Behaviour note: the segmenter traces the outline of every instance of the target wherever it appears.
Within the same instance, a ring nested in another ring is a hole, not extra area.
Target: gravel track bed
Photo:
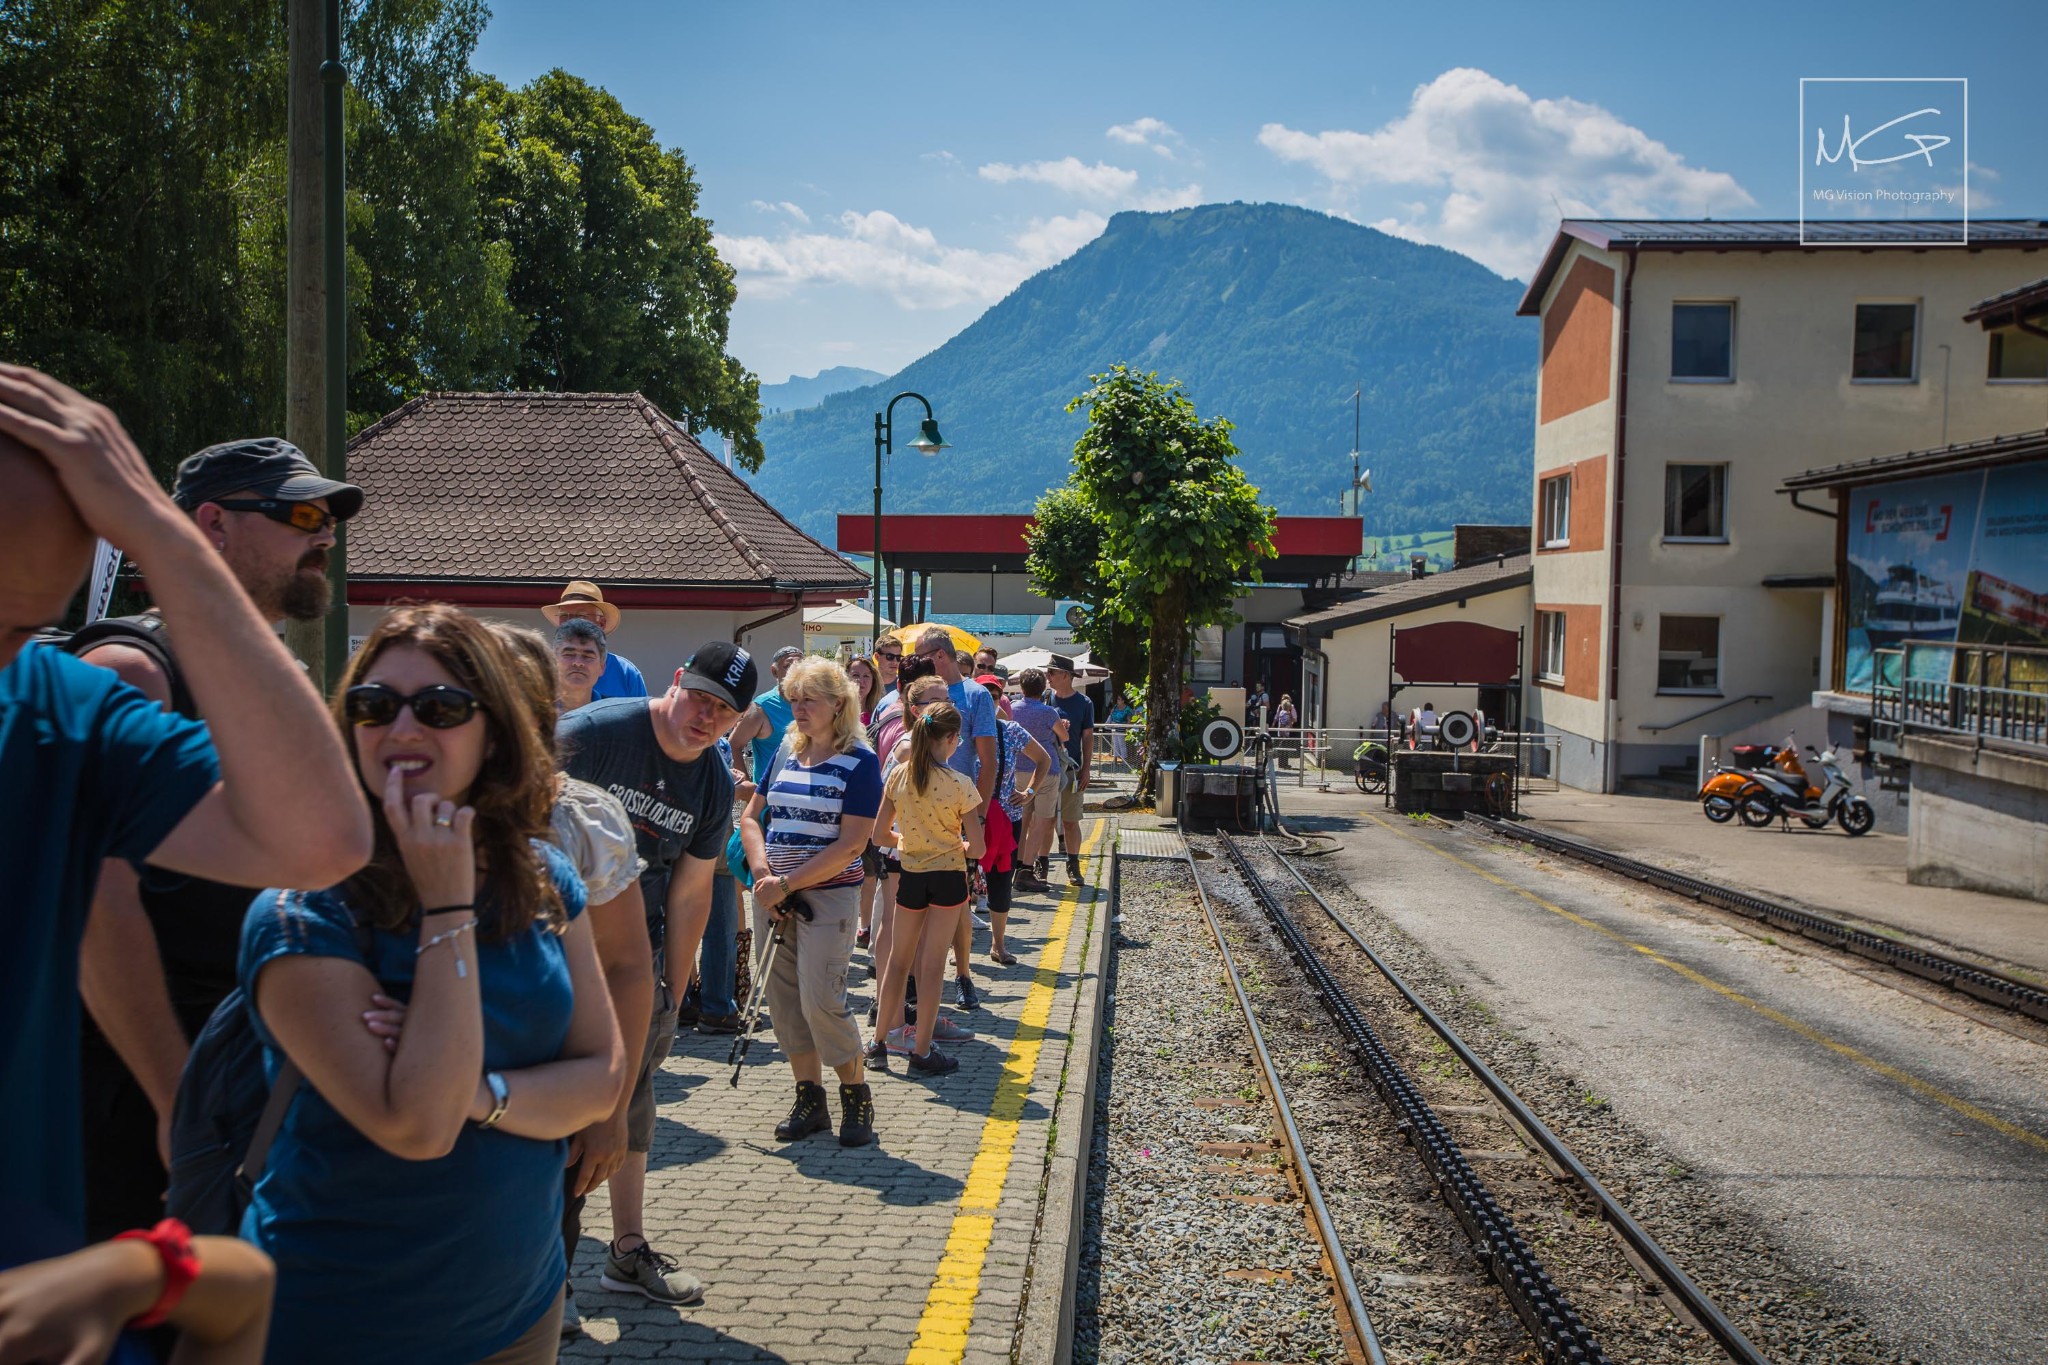
[[[1759,1225],[1715,1197],[1653,1139],[1625,1125],[1584,1082],[1547,1064],[1532,1045],[1458,984],[1434,957],[1368,904],[1343,878],[1309,860],[1298,864],[1324,898],[1542,1119],[1768,1358],[1776,1362],[1827,1362],[1831,1365],[1889,1365],[1912,1360],[1888,1346],[1823,1289],[1777,1256]],[[1254,866],[1411,1074],[1472,1159],[1478,1152],[1519,1154],[1473,1161],[1615,1363],[1724,1360],[1711,1338],[1672,1317],[1596,1215],[1594,1204],[1525,1145],[1489,1095],[1349,940],[1256,842],[1245,846]],[[1246,892],[1231,899],[1247,941],[1260,941],[1291,984],[1301,979]],[[1335,1070],[1357,1067],[1331,1040],[1324,1048]],[[1217,882],[1236,882],[1220,855],[1204,869],[1218,868]],[[1309,1150],[1320,1175],[1327,1162],[1315,1136]],[[1305,999],[1305,1008],[1329,1030],[1320,1002]],[[1368,1301],[1383,1337],[1392,1324]],[[1384,1107],[1368,1087],[1363,1097],[1384,1115]]]
[[[1270,1109],[1259,1088],[1256,1060],[1183,864],[1127,860],[1122,867],[1120,921],[1105,1016],[1076,1303],[1073,1359],[1081,1365],[1226,1364],[1237,1361],[1328,1361],[1344,1359],[1333,1292]],[[1203,1144],[1249,1144],[1249,1152],[1203,1150]]]

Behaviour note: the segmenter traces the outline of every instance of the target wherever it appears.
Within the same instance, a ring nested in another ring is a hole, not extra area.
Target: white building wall
[[[1363,728],[1372,724],[1381,703],[1388,699],[1388,665],[1391,628],[1407,629],[1444,621],[1469,621],[1513,631],[1526,631],[1531,604],[1531,589],[1523,586],[1470,597],[1463,608],[1454,603],[1340,629],[1319,643],[1325,658],[1326,722],[1331,728]],[[1410,711],[1428,699],[1439,713],[1455,709],[1470,710],[1476,703],[1476,689],[1426,685],[1407,685],[1395,697],[1397,713]]]

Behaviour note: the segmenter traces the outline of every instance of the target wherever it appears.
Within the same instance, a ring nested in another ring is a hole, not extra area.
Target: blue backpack
[[[276,1134],[304,1078],[290,1058],[283,1058],[275,1084],[265,1084],[264,1048],[252,1021],[252,1007],[239,987],[224,997],[192,1044],[175,1097],[170,1136],[171,1158],[165,1210],[198,1234],[236,1236]],[[374,932],[358,919],[355,924],[357,947],[367,966],[374,960]]]

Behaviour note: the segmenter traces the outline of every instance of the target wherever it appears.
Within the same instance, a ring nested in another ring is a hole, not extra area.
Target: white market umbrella
[[[1042,647],[1030,647],[999,659],[1000,663],[1009,670],[1012,677],[1025,668],[1035,668],[1043,670],[1049,666],[1053,652]],[[1088,654],[1074,656],[1076,678],[1086,685],[1105,680],[1110,676],[1110,671],[1089,661]]]
[[[804,614],[805,633],[830,633],[846,628],[860,628],[856,633],[865,635],[873,620],[870,608],[854,600],[842,599],[830,607],[806,608]],[[884,616],[880,622],[884,631],[895,628],[895,623]]]

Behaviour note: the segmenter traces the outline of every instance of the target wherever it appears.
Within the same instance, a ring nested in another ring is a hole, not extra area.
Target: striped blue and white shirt
[[[878,813],[882,790],[880,763],[874,751],[863,744],[848,753],[833,755],[810,767],[784,752],[776,756],[783,761],[763,795],[767,853],[771,871],[778,876],[793,872],[838,839],[842,817],[871,818]],[[821,886],[858,886],[863,879],[862,848],[851,851],[847,866]]]

